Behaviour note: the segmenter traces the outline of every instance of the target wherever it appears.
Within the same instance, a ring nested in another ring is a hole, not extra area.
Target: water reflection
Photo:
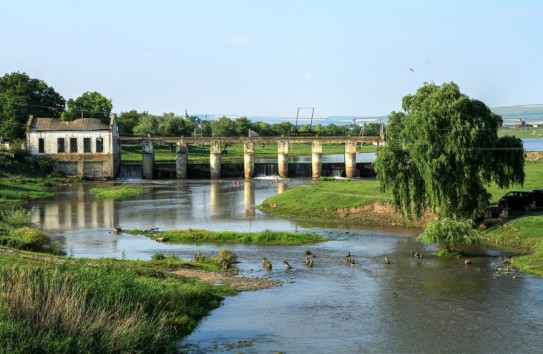
[[[39,224],[43,229],[49,232],[59,232],[69,230],[75,230],[99,228],[112,228],[116,225],[115,202],[111,199],[95,199],[89,200],[85,196],[88,191],[83,184],[78,184],[73,192],[75,197],[63,200],[62,197],[57,197],[49,201],[43,202],[32,208],[32,221]]]
[[[245,216],[251,219],[254,218],[255,214],[255,195],[254,184],[250,181],[244,181],[244,200],[245,212]]]
[[[142,236],[116,235],[111,232],[112,227],[148,229],[203,228],[214,230],[257,231],[267,229],[292,231],[309,229],[328,238],[328,242],[313,245],[286,247],[276,246],[228,245],[241,261],[238,267],[244,276],[272,277],[283,281],[283,286],[226,298],[222,306],[211,313],[182,344],[190,353],[227,352],[241,340],[249,341],[253,346],[234,349],[246,352],[304,352],[327,353],[378,352],[454,353],[539,352],[543,344],[543,282],[539,278],[528,276],[512,277],[495,273],[499,260],[495,257],[474,258],[470,267],[461,260],[434,257],[435,246],[419,244],[412,236],[419,231],[349,226],[343,229],[314,224],[300,225],[268,216],[254,207],[265,199],[291,185],[308,181],[241,180],[235,183],[231,180],[213,182],[193,181],[162,181],[143,184],[149,191],[143,194],[118,201],[98,200],[89,191],[97,183],[85,183],[61,189],[54,198],[34,202],[33,218],[63,243],[64,250],[76,257],[107,257],[137,259],[150,259],[154,253],[172,253],[189,260],[197,251],[212,256],[225,245],[169,244],[159,243]],[[316,255],[314,267],[308,268],[302,263],[306,248]],[[266,256],[274,265],[271,271],[262,270],[261,257]],[[355,257],[356,265],[345,264],[343,256],[349,252]],[[285,259],[293,266],[292,270],[286,272],[281,265]],[[422,260],[411,256],[411,250],[426,254]],[[384,264],[384,255],[392,258],[392,264]]]
[[[262,231],[266,229],[288,230],[295,231],[297,226],[291,222],[271,217],[259,211],[256,206],[268,197],[284,190],[286,185],[294,185],[307,182],[293,180],[279,181],[265,179],[246,181],[241,180],[217,181],[163,181],[87,182],[59,189],[54,198],[35,201],[32,210],[32,220],[62,243],[65,252],[79,256],[102,257],[118,257],[123,256],[142,259],[150,258],[149,249],[157,249],[153,243],[141,246],[147,242],[128,235],[113,235],[112,228],[117,227],[124,229],[148,229],[157,228],[161,230],[175,229],[202,228],[219,231]],[[103,187],[104,183],[112,187],[116,185],[126,183],[142,185],[148,191],[142,194],[121,200],[96,199],[90,189],[99,185]]]

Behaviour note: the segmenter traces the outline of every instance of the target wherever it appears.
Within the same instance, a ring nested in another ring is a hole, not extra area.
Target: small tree
[[[444,217],[439,219],[429,221],[423,233],[416,237],[418,241],[426,243],[435,243],[442,244],[446,249],[448,253],[454,253],[458,244],[474,244],[478,243],[480,235],[473,227],[473,222],[469,220],[457,220],[456,218]]]

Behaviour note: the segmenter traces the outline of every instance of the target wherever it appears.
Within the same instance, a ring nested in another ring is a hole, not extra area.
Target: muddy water
[[[310,230],[328,237],[329,241],[318,245],[289,247],[237,245],[231,247],[241,261],[239,266],[244,276],[269,277],[282,280],[283,285],[272,289],[244,293],[225,299],[223,305],[205,318],[194,332],[180,343],[182,350],[192,353],[272,353],[277,352],[350,353],[354,352],[483,353],[540,352],[543,345],[543,279],[519,274],[498,274],[495,269],[503,266],[498,257],[502,253],[491,249],[469,250],[485,256],[471,258],[473,263],[467,267],[462,260],[433,257],[435,246],[420,244],[414,240],[415,230],[358,227],[336,228],[302,227],[290,222],[270,217],[253,208],[266,198],[297,182],[276,183],[272,181],[236,182],[192,182],[162,181],[145,194],[117,201],[98,201],[88,191],[94,184],[80,184],[60,190],[55,198],[38,202],[33,206],[33,218],[63,243],[66,252],[75,256],[148,259],[156,252],[171,252],[188,259],[197,251],[213,256],[222,245],[168,245],[125,234],[116,237],[110,232],[113,227],[149,229],[155,227],[162,229],[198,227],[216,230]],[[305,249],[315,253],[314,266],[309,268],[303,264]],[[259,261],[264,255],[274,263],[272,271],[265,271]],[[344,263],[344,257],[349,251],[354,258],[355,265]],[[413,258],[411,251],[424,253],[424,259]],[[281,264],[286,260],[294,267],[287,272]],[[390,257],[392,264],[385,264],[384,256]]]

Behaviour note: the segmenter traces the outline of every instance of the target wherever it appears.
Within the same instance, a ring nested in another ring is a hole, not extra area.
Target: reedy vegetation
[[[2,307],[0,314],[0,336],[5,352],[107,352],[175,352],[174,341],[192,330],[199,319],[211,309],[219,305],[224,289],[177,278],[163,277],[156,278],[139,276],[136,271],[126,265],[122,268],[104,259],[93,267],[84,261],[68,262],[59,265],[44,264],[21,267],[3,267],[0,271],[0,299]]]

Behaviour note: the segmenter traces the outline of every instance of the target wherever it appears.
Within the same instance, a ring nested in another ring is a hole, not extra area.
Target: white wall
[[[39,139],[41,138],[45,139],[44,154],[58,154],[57,143],[57,138],[65,138],[65,153],[70,154],[70,138],[78,138],[78,149],[77,154],[84,154],[84,138],[91,138],[91,153],[96,153],[96,138],[103,138],[103,154],[113,154],[118,153],[118,144],[113,143],[112,133],[111,135],[109,131],[85,131],[81,132],[75,131],[48,131],[42,132],[30,131],[28,139],[28,143],[29,153],[33,155],[39,154]]]

